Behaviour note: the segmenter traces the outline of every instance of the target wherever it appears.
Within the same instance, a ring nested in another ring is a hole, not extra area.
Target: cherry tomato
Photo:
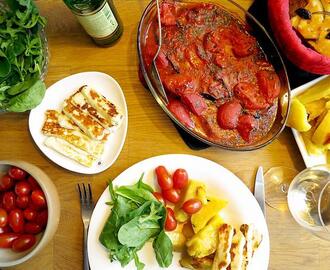
[[[201,95],[194,93],[186,93],[188,94],[184,94],[181,96],[181,100],[182,100],[184,104],[186,104],[191,111],[198,116],[201,116],[204,111],[208,108],[206,103],[202,97]]]
[[[3,227],[0,227],[0,234],[2,234],[12,232],[11,227],[10,229],[9,225],[7,225]]]
[[[28,180],[28,182],[30,185],[32,189],[32,190],[39,189],[40,189],[40,186],[36,180],[31,176],[29,176],[27,182]]]
[[[25,219],[29,221],[34,221],[36,219],[37,215],[37,211],[31,208],[28,208],[24,210],[23,213]]]
[[[167,214],[165,222],[165,230],[167,231],[171,231],[175,230],[177,226],[177,222],[174,215],[174,212],[171,208],[167,207],[166,210],[167,210]]]
[[[198,199],[191,199],[189,200],[188,200],[182,205],[182,209],[188,214],[194,214],[198,212],[202,207],[202,204],[200,200]]]
[[[0,208],[0,226],[1,228],[6,226],[8,221],[8,216],[6,210],[2,208]]]
[[[161,193],[159,192],[153,192],[154,197],[160,202],[165,205],[165,201]]]
[[[27,250],[31,248],[36,242],[36,238],[34,235],[30,235],[28,234],[26,235],[22,235],[18,237],[18,238],[13,241],[12,246],[12,250],[16,252],[22,252]]]
[[[43,210],[43,211],[37,213],[36,220],[35,218],[35,223],[37,223],[39,225],[43,228],[45,228],[47,224],[48,218],[48,212],[47,210]]]
[[[2,199],[3,208],[9,212],[10,211],[14,209],[15,207],[16,196],[15,196],[14,192],[5,192]]]
[[[225,103],[219,107],[217,114],[217,121],[219,126],[224,129],[235,129],[237,126],[238,118],[241,113],[242,109],[242,107],[238,101],[234,100],[226,103]]]
[[[188,182],[188,175],[186,170],[184,169],[178,169],[174,172],[173,177],[173,182],[174,188],[179,189],[183,189],[187,186]]]
[[[179,101],[175,99],[171,99],[168,105],[168,109],[176,116],[176,118],[186,126],[189,128],[194,128],[195,125],[190,116],[190,114],[186,107]]]
[[[236,97],[240,99],[244,108],[253,110],[264,109],[268,107],[269,106],[265,99],[260,93],[258,87],[251,83],[244,82],[240,82],[234,86],[234,92]]]
[[[169,201],[169,202],[176,203],[180,200],[180,195],[178,191],[176,189],[172,188],[171,189],[165,190],[162,191],[163,198]]]
[[[22,196],[18,196],[16,199],[16,206],[22,209],[26,209],[28,207],[30,199],[30,197],[26,195]]]
[[[256,76],[260,91],[262,94],[266,99],[266,100],[269,104],[273,103],[274,99],[279,96],[280,92],[281,86],[280,82],[276,73],[272,71],[261,70],[257,72]]]
[[[26,181],[20,181],[22,182],[18,182],[15,186],[15,193],[19,196],[29,195],[31,191],[31,187],[29,183]]]
[[[13,243],[19,236],[19,234],[13,233],[2,233],[4,234],[0,234],[0,248],[11,248]]]
[[[0,178],[0,191],[4,191],[8,190],[13,187],[14,183],[14,181],[9,175],[5,175]]]
[[[11,177],[16,180],[23,180],[27,175],[27,173],[23,170],[19,168],[13,166],[13,167],[10,168],[8,173],[10,177]]]
[[[40,233],[42,230],[43,229],[39,224],[31,222],[29,222],[24,225],[24,232],[28,234],[35,234],[33,235]]]
[[[170,175],[164,166],[158,166],[155,170],[157,176],[157,180],[159,185],[162,190],[167,190],[172,188],[173,186],[173,182],[170,176]]]
[[[47,205],[45,196],[42,190],[38,189],[39,190],[35,190],[32,192],[31,199],[34,205],[39,208],[43,208]]]
[[[17,209],[10,211],[8,219],[9,225],[15,233],[20,233],[24,231],[24,216],[22,211],[18,209]]]

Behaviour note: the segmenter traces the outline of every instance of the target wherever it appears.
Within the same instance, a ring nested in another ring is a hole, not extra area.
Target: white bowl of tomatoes
[[[60,215],[60,203],[58,194],[55,186],[48,176],[39,168],[29,163],[23,161],[9,160],[7,161],[0,161],[0,267],[7,267],[23,263],[44,248],[47,243],[53,238],[58,226]]]

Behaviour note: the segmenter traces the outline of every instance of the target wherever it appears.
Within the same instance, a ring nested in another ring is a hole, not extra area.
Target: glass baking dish
[[[249,33],[256,37],[261,48],[266,55],[268,60],[273,66],[281,82],[281,92],[278,101],[278,106],[276,118],[269,132],[259,140],[250,144],[233,146],[222,144],[212,140],[206,136],[193,129],[190,129],[181,122],[175,116],[167,107],[165,102],[160,95],[155,82],[156,78],[152,76],[150,69],[147,68],[143,55],[143,45],[145,44],[147,28],[156,15],[156,5],[155,1],[151,1],[144,11],[138,26],[138,38],[137,36],[138,53],[140,64],[140,68],[144,79],[148,87],[156,101],[170,118],[181,128],[189,134],[202,142],[211,146],[215,146],[229,150],[242,151],[248,151],[258,149],[267,145],[273,141],[281,132],[284,129],[290,106],[287,106],[286,112],[281,112],[280,100],[283,95],[287,95],[290,105],[290,87],[285,66],[279,52],[270,36],[262,25],[248,12],[242,7],[236,3],[230,0],[215,0],[211,1],[193,0],[186,0],[181,2],[202,3],[210,3],[218,5],[227,10],[241,21],[248,24],[250,29]]]

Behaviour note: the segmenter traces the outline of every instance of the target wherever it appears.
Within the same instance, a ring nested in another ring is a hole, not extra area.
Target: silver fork
[[[90,270],[88,258],[87,243],[88,230],[92,213],[93,211],[94,206],[91,187],[90,184],[86,185],[83,183],[81,184],[77,184],[77,188],[79,193],[81,209],[81,214],[84,227],[84,248],[83,252],[84,258],[84,270]]]

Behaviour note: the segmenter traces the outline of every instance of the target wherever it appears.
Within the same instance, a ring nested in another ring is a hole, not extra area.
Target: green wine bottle
[[[112,0],[64,0],[64,2],[70,9],[77,18],[79,22],[83,27],[87,33],[91,36],[95,43],[102,46],[107,46],[112,44],[120,38],[123,32],[123,25],[119,17]]]

